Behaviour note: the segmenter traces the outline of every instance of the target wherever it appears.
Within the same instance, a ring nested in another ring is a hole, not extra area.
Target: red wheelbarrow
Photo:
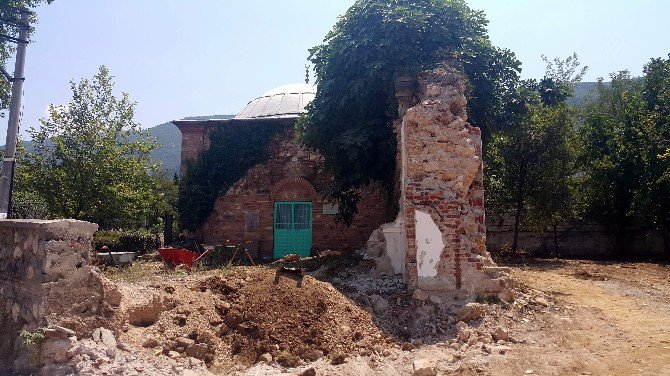
[[[168,267],[173,268],[180,265],[185,265],[190,272],[193,266],[203,258],[211,250],[206,250],[200,254],[186,249],[170,248],[161,248],[157,250]]]

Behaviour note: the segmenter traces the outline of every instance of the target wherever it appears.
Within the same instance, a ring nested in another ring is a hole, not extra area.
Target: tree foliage
[[[179,180],[177,174],[171,178],[167,176],[167,171],[162,170],[152,175],[154,193],[153,195],[155,202],[151,205],[152,209],[147,222],[147,226],[152,233],[158,234],[163,233],[165,225],[165,217],[170,216],[175,219],[178,215],[179,209]],[[178,233],[178,228],[174,227],[178,222],[173,222],[173,231]]]
[[[642,189],[636,200],[636,208],[638,215],[643,215],[645,223],[653,228],[662,230],[666,255],[670,259],[670,100],[670,54],[667,59],[658,58],[652,60],[645,68],[644,88],[642,95],[645,102],[647,115],[642,125],[645,140],[643,156],[645,165]]]
[[[596,95],[585,108],[582,138],[585,145],[580,166],[586,174],[585,187],[590,216],[602,223],[614,239],[619,256],[627,255],[627,247],[631,239],[631,228],[661,229],[664,236],[666,254],[670,254],[670,159],[668,151],[670,147],[670,59],[653,59],[645,68],[645,77],[635,78],[625,71],[612,74],[610,83],[599,82]]]
[[[517,78],[519,63],[511,52],[494,47],[488,38],[486,28],[487,22],[482,12],[472,10],[461,0],[358,0],[339,20],[322,44],[311,49],[309,54],[317,76],[318,91],[315,100],[308,106],[309,113],[299,121],[296,127],[303,143],[319,151],[324,157],[326,166],[336,177],[331,195],[340,202],[341,218],[348,224],[356,212],[357,197],[352,190],[375,180],[390,183],[395,170],[396,141],[392,129],[392,121],[397,118],[397,105],[394,89],[394,76],[403,73],[415,73],[436,66],[444,60],[459,61],[471,85],[469,108],[470,119],[488,133],[503,115],[503,95]]]
[[[494,134],[491,140],[485,147],[487,198],[488,207],[504,213],[512,206],[514,210],[514,228],[512,250],[517,251],[520,226],[543,230],[549,225],[556,229],[558,224],[575,217],[576,211],[573,179],[577,148],[574,110],[564,102],[571,94],[575,83],[579,81],[585,72],[583,67],[580,71],[578,58],[574,55],[564,60],[556,59],[547,62],[546,76],[541,81],[531,80],[520,81],[516,89],[515,100],[509,102],[507,124]]]
[[[103,227],[133,226],[145,221],[156,201],[154,183],[150,176],[158,167],[151,162],[149,154],[157,145],[134,120],[134,104],[124,92],[119,99],[113,95],[113,78],[103,65],[92,79],[83,79],[79,82],[71,82],[72,100],[65,106],[49,106],[49,118],[41,120],[41,127],[29,131],[33,141],[34,151],[26,154],[21,166],[23,177],[22,187],[37,194],[44,199],[52,216],[87,220],[99,223]]]
[[[605,84],[601,79],[596,88],[597,96],[586,105],[584,112],[584,124],[580,132],[584,143],[584,152],[581,156],[580,166],[586,175],[584,186],[590,217],[605,225],[606,230],[614,236],[619,253],[624,252],[633,218],[632,213],[635,192],[640,188],[643,160],[638,148],[639,143],[643,141],[638,126],[643,115],[644,105],[641,95],[642,81],[631,77],[629,73],[624,71],[611,75],[611,83]]]

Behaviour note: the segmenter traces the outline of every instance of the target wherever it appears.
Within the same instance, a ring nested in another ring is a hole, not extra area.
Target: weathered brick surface
[[[212,122],[177,124],[182,132],[182,174],[189,159],[193,160],[208,147],[207,134],[212,127],[226,127],[229,137],[235,137],[234,126],[276,126],[282,128],[270,146],[271,158],[265,163],[254,166],[226,192],[218,197],[212,212],[199,231],[205,242],[210,244],[239,243],[252,240],[251,250],[255,257],[271,258],[273,249],[273,225],[274,205],[275,201],[310,201],[313,206],[313,247],[322,250],[353,251],[363,246],[373,230],[391,218],[393,205],[389,205],[389,189],[378,184],[372,184],[360,190],[362,198],[358,208],[359,213],[350,227],[335,222],[335,215],[324,213],[324,205],[328,205],[327,194],[333,178],[323,170],[323,157],[298,145],[293,132],[293,121],[278,124],[261,122],[230,126],[230,122]]]
[[[463,289],[477,293],[495,293],[506,287],[507,277],[502,269],[496,268],[486,249],[486,236],[480,130],[467,123],[465,89],[464,82],[458,73],[440,68],[423,74],[418,81],[415,97],[406,94],[399,97],[400,113],[404,114],[400,130],[401,138],[402,194],[401,198],[407,242],[406,253],[406,278],[410,288],[421,288],[431,290]],[[403,99],[415,98],[419,103],[409,109]]]
[[[208,141],[207,133],[210,128],[204,123],[194,123],[187,126],[179,127],[182,135],[181,160],[181,176],[185,173],[186,166],[189,161],[195,161],[200,153],[208,147],[207,143]]]

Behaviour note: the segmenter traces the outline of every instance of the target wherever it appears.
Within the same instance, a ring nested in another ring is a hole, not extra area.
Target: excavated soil
[[[275,269],[263,267],[240,267],[211,271],[199,271],[189,274],[165,271],[159,263],[137,263],[129,268],[105,272],[117,283],[123,296],[121,305],[109,323],[121,340],[168,366],[171,357],[182,362],[193,363],[194,357],[202,359],[213,374],[256,375],[298,375],[313,367],[316,375],[413,375],[415,361],[435,360],[437,374],[478,375],[662,375],[670,373],[670,268],[666,265],[635,263],[598,263],[586,261],[530,261],[510,265],[518,293],[515,302],[483,301],[486,311],[483,317],[469,321],[464,333],[457,331],[457,310],[471,300],[461,296],[442,296],[440,303],[413,300],[398,277],[376,275],[365,267],[339,264],[325,265],[306,276],[276,275]],[[510,338],[500,340],[495,334],[501,330]],[[464,334],[467,340],[457,339]]]
[[[281,274],[270,268],[238,268],[228,273],[207,272],[203,275],[189,276],[173,280],[167,278],[147,284],[125,284],[125,297],[137,297],[136,301],[126,303],[127,324],[122,326],[120,338],[135,346],[149,348],[158,353],[168,354],[173,351],[203,359],[212,370],[221,372],[244,368],[256,363],[262,354],[268,353],[280,364],[294,366],[324,357],[333,358],[370,354],[374,347],[389,346],[394,342],[375,324],[371,314],[348,299],[329,284],[307,275],[303,277]],[[189,351],[180,337],[192,340],[198,349]]]

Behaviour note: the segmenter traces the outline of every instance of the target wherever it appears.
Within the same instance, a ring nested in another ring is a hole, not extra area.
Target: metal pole
[[[17,139],[21,116],[24,76],[24,71],[26,48],[28,42],[29,20],[30,11],[21,9],[21,22],[19,33],[14,76],[12,82],[12,87],[7,134],[4,157],[2,163],[2,167],[0,181],[0,219],[4,219],[8,218],[11,212],[11,201]]]

